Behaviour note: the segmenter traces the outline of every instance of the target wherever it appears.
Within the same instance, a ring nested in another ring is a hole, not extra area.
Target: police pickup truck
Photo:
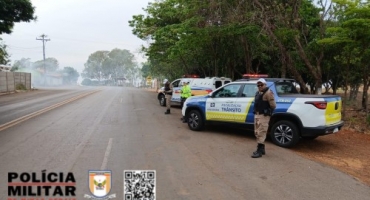
[[[320,136],[338,132],[344,124],[341,118],[341,110],[342,104],[340,96],[332,95],[313,95],[299,94],[294,84],[294,79],[276,78],[265,78],[267,85],[274,94],[277,106],[271,117],[268,135],[275,144],[282,147],[290,147],[295,145],[301,138],[314,139]],[[228,123],[234,125],[243,125],[253,130],[254,126],[254,115],[253,113],[254,99],[257,89],[257,77],[250,79],[241,79],[225,85],[204,96],[191,97],[187,99],[182,110],[182,115],[184,116],[189,128],[194,131],[201,131],[207,122]]]

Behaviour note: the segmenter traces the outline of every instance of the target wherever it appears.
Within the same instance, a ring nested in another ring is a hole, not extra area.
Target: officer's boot
[[[265,155],[265,145],[263,144],[261,144],[261,151],[262,155]]]
[[[258,144],[257,149],[255,152],[254,151],[251,157],[253,158],[257,158],[262,157],[262,152],[261,147],[262,149],[262,144]]]
[[[167,109],[165,113],[166,114],[170,114],[170,109]]]

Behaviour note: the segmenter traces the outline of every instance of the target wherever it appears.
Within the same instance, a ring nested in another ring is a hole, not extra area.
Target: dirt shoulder
[[[370,134],[363,134],[345,129],[338,132],[338,133],[320,137],[314,140],[302,140],[293,150],[302,156],[311,160],[323,163],[329,165],[354,177],[360,181],[370,186]]]

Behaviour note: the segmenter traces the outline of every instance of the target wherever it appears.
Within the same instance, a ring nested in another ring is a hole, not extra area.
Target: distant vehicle
[[[181,95],[180,91],[182,86],[183,86],[182,80],[186,79],[190,81],[189,85],[191,88],[192,92],[192,96],[197,96],[206,95],[213,91],[214,90],[232,81],[230,78],[220,77],[214,77],[210,78],[208,77],[206,78],[182,78],[174,80],[171,84],[173,85],[173,94],[171,100],[171,105],[181,105]],[[164,87],[158,90],[157,100],[158,99],[159,100],[159,104],[162,106],[166,106],[166,101],[164,91]]]
[[[341,97],[336,95],[313,95],[299,94],[293,84],[294,79],[276,78],[265,78],[267,85],[270,89],[274,93],[277,107],[271,117],[270,123],[269,134],[273,142],[277,145],[283,147],[290,147],[295,145],[301,138],[314,139],[320,136],[338,132],[344,124],[341,117],[341,112],[342,104]],[[182,114],[191,130],[198,131],[203,129],[206,123],[225,123],[244,126],[254,130],[254,116],[253,112],[254,100],[257,89],[257,77],[238,80],[225,85],[217,89],[208,95],[199,97],[191,97],[186,100],[182,110]]]

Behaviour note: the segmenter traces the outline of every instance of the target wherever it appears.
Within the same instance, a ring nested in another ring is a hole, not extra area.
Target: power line
[[[73,41],[87,43],[103,44],[107,44],[118,45],[131,47],[140,48],[140,47],[145,44],[137,44],[119,43],[111,41],[101,41],[92,40],[76,39],[60,37],[56,36],[58,37],[53,36],[53,40],[62,40]],[[33,34],[23,31],[19,30],[16,32],[21,32],[24,34],[18,34],[21,35],[34,36]]]
[[[12,48],[25,49],[36,49],[40,48],[40,46],[34,47],[19,47],[11,45],[6,45],[6,47]]]
[[[128,44],[121,43],[109,42],[100,41],[84,40],[78,39],[64,38],[58,37],[53,39],[59,40],[63,40],[76,41],[78,42],[93,43],[108,44],[119,45],[127,46],[136,47],[140,45]]]

